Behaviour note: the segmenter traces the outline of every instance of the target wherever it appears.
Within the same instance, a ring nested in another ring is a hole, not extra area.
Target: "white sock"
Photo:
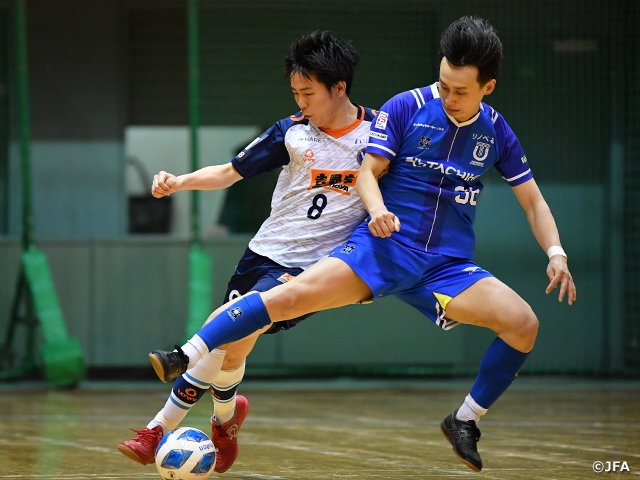
[[[477,404],[473,398],[469,395],[467,395],[464,402],[457,412],[456,417],[458,420],[467,421],[473,420],[477,423],[479,421],[481,416],[485,414],[488,410],[484,408]]]
[[[159,425],[162,427],[163,431],[163,435],[167,433],[167,432],[171,430],[166,426],[168,422],[163,416],[162,413],[162,409],[161,411],[157,413],[153,420],[148,423],[147,428],[151,429]]]
[[[187,343],[182,346],[182,350],[189,358],[188,370],[195,366],[201,358],[203,358],[210,352],[206,344],[198,335],[194,335]]]
[[[213,351],[201,358],[195,366],[183,374],[182,378],[187,382],[199,389],[207,388],[219,374],[225,354],[225,350],[214,349]],[[161,425],[165,433],[176,428],[185,417],[193,405],[183,401],[172,391],[164,407],[149,424],[146,428],[152,428],[156,425]]]
[[[241,366],[234,370],[221,370],[212,385],[215,390],[219,392],[225,392],[234,389],[233,397],[223,400],[219,399],[212,395],[214,406],[214,411],[215,419],[219,425],[223,425],[231,420],[235,414],[236,398],[236,388],[242,380],[245,372],[246,360]]]

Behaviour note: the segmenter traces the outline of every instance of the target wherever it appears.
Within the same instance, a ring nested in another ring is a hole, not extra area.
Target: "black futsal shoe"
[[[443,420],[440,427],[443,434],[452,445],[454,452],[463,463],[476,472],[480,472],[483,466],[481,458],[477,451],[477,444],[481,435],[480,431],[473,420],[467,421],[461,421],[456,418],[457,410]]]
[[[149,354],[149,358],[156,373],[160,380],[165,383],[171,381],[186,372],[189,362],[189,358],[178,345],[175,345],[176,350],[170,352],[159,350],[155,350]]]

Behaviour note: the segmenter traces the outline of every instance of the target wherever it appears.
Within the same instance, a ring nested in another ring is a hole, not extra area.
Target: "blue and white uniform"
[[[367,152],[383,156],[390,161],[389,172],[380,179],[380,188],[386,208],[400,219],[401,229],[386,240],[374,237],[365,225],[359,226],[346,244],[336,249],[330,254],[347,262],[371,288],[375,296],[395,295],[416,307],[446,330],[456,324],[445,319],[446,304],[454,297],[480,279],[491,274],[471,261],[474,255],[475,237],[473,230],[476,205],[483,188],[480,178],[491,166],[495,167],[509,185],[513,187],[533,178],[527,159],[515,135],[501,115],[484,102],[476,116],[461,124],[445,113],[438,91],[438,83],[428,86],[401,93],[386,102],[372,123]]]
[[[237,172],[244,178],[250,178],[277,168],[282,168],[271,202],[271,212],[249,245],[228,285],[225,302],[250,291],[265,291],[291,279],[329,253],[335,246],[345,241],[367,215],[355,188],[360,166],[367,146],[371,122],[377,112],[357,105],[357,118],[352,124],[340,129],[321,129],[312,124],[300,113],[278,121],[252,142],[231,161]],[[294,321],[275,323],[270,332],[285,329],[298,322]]]

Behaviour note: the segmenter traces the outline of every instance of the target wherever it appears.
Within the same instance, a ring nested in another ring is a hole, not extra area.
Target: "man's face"
[[[449,63],[445,56],[443,58],[440,65],[440,76],[439,91],[443,106],[446,112],[458,122],[462,123],[472,118],[478,113],[482,99],[486,95],[490,94],[495,88],[496,81],[494,78],[482,87],[478,82],[478,69],[474,66],[466,66],[458,67]]]
[[[291,76],[290,83],[293,95],[296,102],[305,117],[315,126],[320,127],[331,128],[337,112],[341,104],[341,99],[345,94],[344,86],[346,82],[340,82],[328,91],[325,85],[319,82],[312,76],[309,79],[296,72]]]

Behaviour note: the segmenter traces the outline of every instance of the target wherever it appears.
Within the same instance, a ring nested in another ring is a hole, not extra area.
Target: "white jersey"
[[[271,213],[249,244],[249,249],[286,267],[307,268],[329,253],[333,248],[347,240],[357,225],[365,219],[367,214],[355,189],[356,181],[368,141],[371,122],[376,112],[358,105],[358,118],[354,123],[342,129],[324,130],[313,125],[300,114],[279,121],[235,157],[232,162],[239,174],[248,179],[266,171],[282,166],[271,204]]]

